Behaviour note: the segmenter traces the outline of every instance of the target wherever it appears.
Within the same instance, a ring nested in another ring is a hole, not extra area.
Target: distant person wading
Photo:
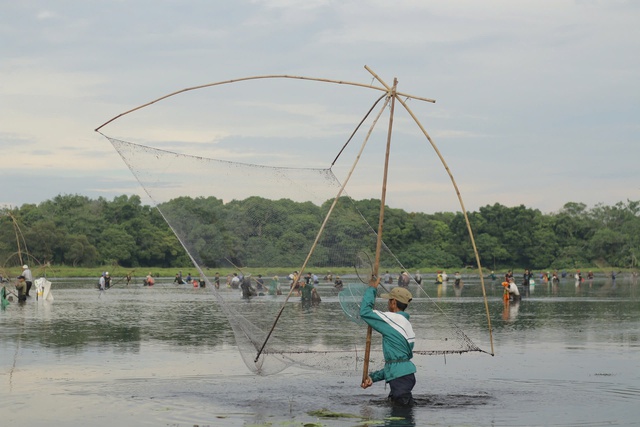
[[[28,297],[30,296],[29,293],[33,283],[33,278],[32,273],[28,266],[26,264],[22,266],[23,271],[22,275],[24,278],[26,285],[26,291],[25,296]]]

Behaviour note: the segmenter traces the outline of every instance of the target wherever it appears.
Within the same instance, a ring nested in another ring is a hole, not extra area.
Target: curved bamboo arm
[[[456,182],[444,158],[435,144],[427,132],[413,112],[403,100],[396,97],[413,119],[421,130],[433,148],[448,174],[452,183],[459,201],[466,224],[469,235],[478,267],[485,306],[488,326],[491,349],[491,355],[494,356],[494,349],[490,316],[483,275],[479,254],[475,242],[474,236],[462,197]]]
[[[266,75],[245,77],[190,87],[179,90],[166,95],[119,114],[101,125],[95,129],[97,133],[101,128],[123,116],[163,100],[176,95],[186,92],[215,86],[228,84],[245,81],[264,79],[295,79],[347,85],[388,92],[390,88],[383,88],[361,83],[338,80],[290,75],[283,74],[281,75]],[[397,94],[404,97],[434,103],[435,100],[415,96],[398,92]]]

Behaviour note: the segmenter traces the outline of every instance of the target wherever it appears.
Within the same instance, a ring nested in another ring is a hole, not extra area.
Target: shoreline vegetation
[[[33,274],[55,277],[96,277],[108,270],[112,277],[125,276],[129,271],[134,276],[173,277],[179,271],[199,276],[183,246],[158,210],[142,203],[138,196],[118,196],[111,201],[101,198],[94,200],[78,195],[61,195],[37,205],[26,204],[18,208],[0,208],[0,275],[16,278],[23,264],[30,265]],[[546,214],[524,206],[509,207],[498,204],[484,206],[469,215],[484,276],[488,277],[493,269],[498,277],[510,269],[519,276],[526,268],[536,273],[559,271],[603,274],[636,271],[640,252],[640,201],[627,200],[612,206],[598,205],[590,210],[582,203],[568,202],[559,212]],[[181,197],[162,205],[179,213],[191,213],[185,227],[186,241],[198,242],[196,258],[210,278],[218,271],[222,277],[233,271],[283,277],[300,268],[308,251],[305,247],[316,239],[317,225],[325,216],[328,207],[282,199],[274,201],[257,197],[225,202],[214,197],[198,198]],[[433,274],[442,269],[448,273],[477,274],[476,261],[463,216],[460,212],[420,213],[385,207],[385,245],[410,273]],[[362,224],[378,224],[380,203],[374,199],[356,201],[346,198],[340,202],[357,208],[354,215],[335,216],[335,223],[326,229],[324,239],[332,245],[316,252],[320,255],[308,262],[326,267],[307,266],[304,273],[311,272],[322,278],[330,271],[335,275],[355,275],[354,264],[356,251],[373,249],[368,228]],[[388,269],[392,275],[399,273],[399,265],[381,260],[380,275]]]
[[[117,266],[80,267],[52,265],[48,267],[38,266],[30,266],[34,277],[62,277],[69,278],[92,277],[98,278],[104,272],[108,272],[113,279],[124,278],[128,273],[134,278],[144,277],[150,273],[155,277],[174,277],[177,273],[182,272],[183,279],[190,273],[193,278],[199,278],[199,271],[193,267],[172,268],[162,267],[140,267],[132,268]],[[614,267],[610,268],[570,269],[548,269],[532,270],[536,278],[539,273],[556,271],[560,273],[564,271],[571,277],[579,270],[585,278],[587,271],[593,272],[597,276],[610,276],[612,271],[618,275],[634,272],[638,269]],[[241,270],[245,274],[250,272],[254,278],[259,274],[269,278],[277,275],[282,280],[290,273],[299,270],[300,266],[296,267],[248,267]],[[418,272],[423,276],[437,275],[440,271],[446,271],[452,279],[456,271],[461,273],[465,277],[473,276],[479,277],[477,268],[452,269],[448,268],[426,268],[428,269],[411,270],[407,272],[413,276]],[[343,267],[337,268],[316,268],[310,267],[302,273],[315,273],[322,281],[329,272],[334,276],[356,276],[354,268]],[[526,268],[512,268],[492,270],[483,268],[483,275],[485,279],[490,279],[492,271],[496,274],[496,280],[501,280],[509,269],[517,276],[521,276]],[[212,280],[217,271],[224,283],[228,274],[232,274],[239,271],[230,267],[220,268],[205,268],[203,272]],[[4,279],[14,279],[23,272],[18,266],[4,269],[0,269],[0,273]],[[388,270],[394,280],[400,271]],[[387,271],[385,268],[381,268],[381,276]]]

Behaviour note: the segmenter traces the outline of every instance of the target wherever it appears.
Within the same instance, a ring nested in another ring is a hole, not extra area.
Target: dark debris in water
[[[329,419],[336,419],[343,418],[356,419],[361,420],[355,426],[364,426],[385,425],[389,421],[399,421],[404,420],[407,418],[398,416],[392,417],[387,417],[382,420],[374,420],[365,416],[347,413],[334,412],[324,408],[319,410],[309,411],[308,415],[320,418]],[[310,424],[304,424],[304,427],[318,426],[322,426],[322,424],[316,424],[312,423]]]
[[[345,413],[339,413],[331,411],[325,408],[321,409],[308,412],[308,415],[321,418],[362,418],[361,416],[353,414]]]

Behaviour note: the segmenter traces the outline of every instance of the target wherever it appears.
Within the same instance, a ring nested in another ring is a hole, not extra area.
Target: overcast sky
[[[447,161],[470,211],[494,202],[510,206],[520,205],[556,213],[566,202],[583,202],[589,207],[640,198],[640,2],[611,0],[457,1],[402,0],[387,1],[311,0],[140,1],[0,0],[0,150],[2,157],[0,206],[40,203],[61,194],[80,194],[91,198],[138,194],[145,193],[109,142],[93,130],[118,114],[179,89],[242,77],[277,74],[315,77],[378,85],[364,68],[366,64],[390,85],[397,76],[399,91],[437,100],[436,104],[409,102]],[[101,129],[107,136],[130,138],[187,153],[241,160],[242,142],[262,137],[269,145],[270,165],[287,158],[293,142],[308,156],[310,167],[328,167],[337,151],[315,154],[318,137],[339,147],[381,92],[291,81],[275,85],[254,83],[225,86],[203,105],[198,97],[184,97],[167,115],[136,112]],[[426,212],[459,210],[450,182],[444,177],[448,198],[433,184],[433,197],[389,199],[397,207]],[[288,115],[271,119],[272,112],[289,109],[319,120],[298,123]],[[220,105],[224,99],[243,102],[246,109],[227,111]],[[264,109],[252,118],[250,105]],[[423,162],[424,169],[443,167]],[[409,123],[406,113],[397,123]]]

